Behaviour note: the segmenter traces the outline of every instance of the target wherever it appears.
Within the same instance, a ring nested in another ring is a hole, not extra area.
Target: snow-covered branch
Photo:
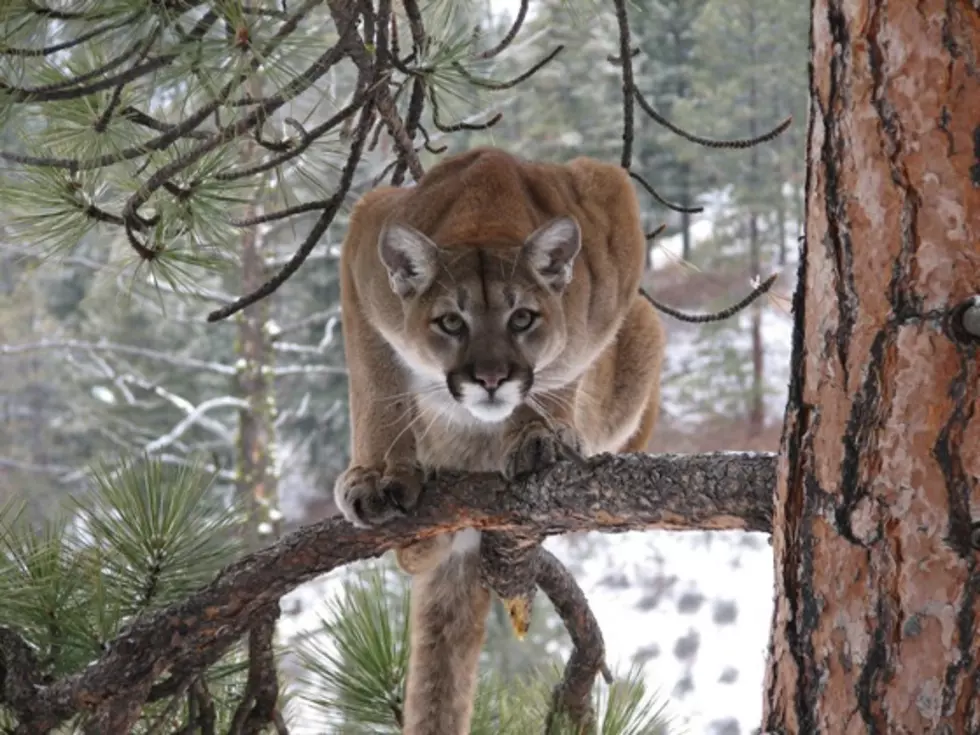
[[[230,442],[233,436],[232,431],[219,422],[205,417],[208,411],[219,408],[232,408],[248,410],[249,406],[248,402],[240,398],[229,396],[221,396],[206,400],[196,406],[192,405],[184,399],[159,387],[156,392],[169,400],[186,412],[185,417],[174,426],[172,430],[144,446],[146,453],[151,454],[169,446],[183,435],[191,426],[198,424],[214,432],[224,439]]]
[[[153,360],[180,368],[205,371],[231,376],[235,375],[235,367],[221,363],[198,360],[191,358],[177,356],[156,350],[129,345],[125,345],[101,340],[95,342],[71,339],[58,340],[52,339],[44,339],[32,343],[10,344],[0,344],[0,355],[7,356],[45,350],[86,350],[135,356]]]

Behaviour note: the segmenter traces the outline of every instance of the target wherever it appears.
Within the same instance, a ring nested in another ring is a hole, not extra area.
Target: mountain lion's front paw
[[[403,516],[416,505],[424,478],[420,467],[409,465],[401,465],[389,469],[354,466],[350,467],[338,477],[334,487],[335,502],[346,519],[356,526],[364,528],[380,525],[395,518]]]
[[[572,428],[561,426],[554,431],[542,423],[534,422],[526,425],[522,428],[509,448],[506,464],[503,474],[509,480],[545,469],[561,459],[582,460],[582,440]]]

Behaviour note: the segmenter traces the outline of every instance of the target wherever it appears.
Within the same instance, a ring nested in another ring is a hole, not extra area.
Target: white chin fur
[[[502,385],[497,391],[492,401],[483,387],[473,384],[463,384],[461,388],[462,398],[461,402],[471,415],[481,422],[490,423],[498,423],[507,419],[521,402],[520,387],[518,383],[513,380]]]

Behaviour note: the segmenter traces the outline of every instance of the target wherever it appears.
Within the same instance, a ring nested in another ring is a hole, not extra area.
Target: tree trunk
[[[751,312],[751,324],[752,380],[749,413],[749,438],[756,438],[761,434],[764,427],[764,355],[761,320],[761,303],[757,301],[753,306]],[[761,273],[761,263],[762,257],[758,218],[759,203],[757,199],[762,188],[758,150],[754,147],[750,150],[748,180],[750,192],[749,213],[749,241],[750,271],[754,277]],[[756,75],[754,70],[750,80],[749,95],[749,107],[751,114],[749,121],[749,135],[754,138],[758,135],[757,111],[759,107]],[[754,9],[750,7],[748,14],[749,37],[756,39],[756,26]],[[756,52],[754,44],[750,46],[750,61],[753,71],[756,66]]]
[[[685,260],[690,260],[692,249],[692,237],[691,232],[692,220],[690,212],[686,211],[681,213],[682,245],[682,258]],[[691,190],[690,179],[690,165],[686,163],[681,166],[681,192],[680,203],[685,207],[691,207],[693,198]]]
[[[275,465],[275,413],[274,354],[269,332],[271,299],[267,298],[248,306],[237,315],[238,337],[236,351],[238,355],[237,392],[249,405],[240,411],[237,442],[237,491],[249,515],[249,521],[246,527],[246,541],[250,550],[266,545],[281,534],[281,515],[279,511],[278,480]],[[251,293],[269,278],[263,250],[263,239],[254,228],[248,228],[243,234],[241,242],[241,293]],[[256,142],[249,142],[242,154],[243,165],[252,165],[262,154]],[[246,218],[258,213],[258,203],[265,184],[260,183],[246,212]],[[249,93],[257,99],[263,96],[261,80],[252,80]]]
[[[240,410],[237,455],[238,492],[249,512],[247,533],[249,549],[255,549],[278,537],[281,531],[277,480],[273,455],[275,439],[274,416],[273,354],[268,332],[270,299],[265,299],[243,309],[238,316],[239,335],[237,349],[239,360],[237,379],[237,392],[248,404],[248,408]],[[254,229],[250,229],[241,238],[242,292],[247,293],[260,286],[268,277],[260,242]]]
[[[775,733],[949,733],[980,733],[980,569],[973,513],[980,521],[980,346],[959,340],[950,311],[980,290],[980,23],[977,7],[967,0],[926,0],[915,4],[813,0],[806,238],[794,308],[796,321],[792,375],[776,494],[773,542],[777,597],[766,680],[763,731]]]
[[[764,348],[762,334],[762,317],[761,304],[757,301],[751,308],[751,335],[752,379],[748,422],[750,438],[758,437],[762,432],[765,423],[764,386]],[[761,250],[757,215],[750,212],[749,219],[750,269],[753,275],[761,272]]]

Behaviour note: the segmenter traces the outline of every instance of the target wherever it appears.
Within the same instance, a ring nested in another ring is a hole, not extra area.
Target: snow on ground
[[[766,646],[772,608],[772,555],[764,534],[732,532],[684,532],[650,531],[611,536],[609,553],[585,561],[578,579],[589,599],[605,638],[610,666],[624,672],[636,656],[641,657],[649,686],[668,701],[668,712],[682,732],[720,735],[750,732],[760,724]],[[568,560],[560,542],[551,541],[547,544],[562,561]],[[619,584],[632,583],[621,590],[608,589],[618,578]]]

